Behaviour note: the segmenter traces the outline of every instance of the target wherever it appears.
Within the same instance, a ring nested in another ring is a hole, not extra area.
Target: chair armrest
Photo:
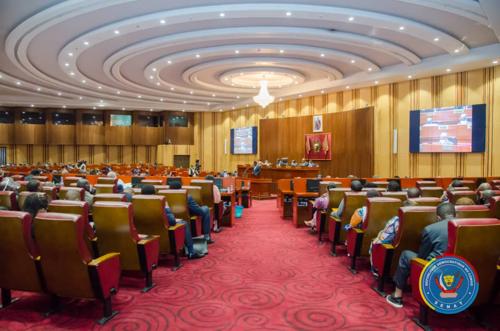
[[[412,295],[418,302],[423,304],[424,302],[421,296],[419,287],[420,277],[421,274],[423,269],[429,262],[429,261],[419,258],[415,258],[411,260],[410,275],[410,282],[412,291]]]
[[[91,281],[96,297],[102,299],[108,298],[112,292],[116,292],[118,289],[121,270],[120,269],[120,253],[109,253],[91,261],[88,265]]]
[[[372,261],[374,266],[378,271],[380,275],[384,272],[386,265],[388,269],[392,262],[392,258],[393,254],[392,254],[395,248],[392,244],[374,244],[372,247]]]
[[[189,224],[177,224],[174,226],[170,226],[168,229],[170,242],[176,245],[175,246],[176,251],[180,251],[184,246],[185,240],[185,225],[189,226]]]
[[[179,229],[184,228],[185,225],[180,223],[177,223],[177,224],[173,226],[169,226],[168,229],[170,231],[175,231]]]
[[[358,234],[364,234],[365,231],[363,229],[355,228],[351,228],[351,230],[352,230]]]
[[[159,251],[159,236],[154,235],[147,238],[142,239],[137,242],[140,262],[141,266],[143,272],[147,272],[152,270],[158,265]]]
[[[350,255],[351,256],[356,256],[360,255],[356,251],[357,244],[358,245],[359,245],[358,241],[362,241],[364,232],[363,230],[356,228],[350,228],[347,232],[346,238],[347,240],[347,251]]]

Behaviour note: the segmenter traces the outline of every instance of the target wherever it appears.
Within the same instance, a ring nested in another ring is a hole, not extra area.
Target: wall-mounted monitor
[[[232,128],[230,132],[231,138],[230,142],[231,154],[257,154],[257,145],[258,135],[257,127]]]
[[[169,127],[188,127],[189,123],[189,120],[187,115],[177,114],[169,114],[168,117],[168,123]]]
[[[110,125],[113,126],[120,126],[127,127],[132,125],[132,115],[110,114]]]
[[[162,116],[147,115],[139,115],[137,118],[137,125],[145,127],[159,127],[163,126],[163,120]]]
[[[82,114],[82,124],[86,125],[103,126],[104,122],[104,118],[102,114],[87,113],[83,113],[85,114]]]
[[[21,114],[21,123],[24,124],[36,124],[40,125],[45,124],[45,114],[41,112],[31,112],[23,111]]]
[[[75,114],[73,113],[52,113],[52,123],[55,125],[75,125]]]
[[[14,113],[13,111],[1,110],[0,108],[0,123],[5,124],[11,124],[15,122]]]
[[[417,110],[410,112],[410,153],[460,153],[481,152],[485,152],[486,110],[486,104],[480,104],[478,105],[471,105]]]

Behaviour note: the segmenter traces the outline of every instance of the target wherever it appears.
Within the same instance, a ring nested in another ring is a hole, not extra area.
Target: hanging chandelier
[[[274,101],[275,98],[269,94],[268,87],[268,82],[265,80],[261,80],[260,83],[260,89],[259,93],[255,96],[254,95],[253,100],[263,108],[265,108]]]

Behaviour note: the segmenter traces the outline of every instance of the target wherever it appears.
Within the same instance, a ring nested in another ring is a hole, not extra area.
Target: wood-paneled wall
[[[420,78],[387,85],[379,85],[358,89],[352,89],[339,92],[274,103],[265,109],[258,107],[250,107],[233,111],[200,114],[200,136],[202,140],[197,150],[204,168],[210,170],[234,170],[238,164],[248,163],[260,158],[260,155],[229,155],[229,145],[230,129],[235,127],[258,126],[261,119],[285,118],[309,115],[341,112],[369,106],[374,106],[374,175],[385,177],[397,175],[421,177],[444,176],[500,176],[500,97],[500,65],[477,70],[424,78]],[[427,154],[409,154],[409,110],[477,103],[487,103],[487,149],[485,153]],[[393,154],[393,130],[397,128],[397,153]],[[286,138],[277,134],[273,140],[278,141]]]
[[[320,165],[320,173],[340,177],[344,177],[354,173],[360,176],[371,176],[373,172],[373,131],[374,107],[369,107],[351,111],[323,114],[323,133],[332,133],[332,144],[329,148],[332,152],[332,160],[322,161],[314,161]],[[305,153],[304,136],[312,132],[313,115],[307,116],[260,120],[260,158],[273,162],[278,158],[286,156],[291,160],[301,161]]]

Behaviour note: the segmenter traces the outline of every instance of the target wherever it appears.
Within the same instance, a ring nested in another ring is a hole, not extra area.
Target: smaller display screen
[[[127,115],[111,114],[110,117],[110,125],[113,126],[125,126],[123,127],[131,126],[132,124],[132,115]]]
[[[53,113],[52,116],[52,123],[55,125],[75,125],[75,117],[74,113]]]
[[[104,123],[104,118],[102,114],[84,113],[86,114],[82,114],[82,123],[85,125],[89,125],[102,126]]]
[[[187,115],[170,115],[168,119],[169,127],[188,127],[188,119]]]
[[[154,116],[152,115],[150,116],[141,115],[137,117],[138,123],[139,126],[148,127],[161,127],[163,124],[163,120],[161,116]]]
[[[21,114],[21,123],[24,124],[45,124],[45,114],[40,112],[29,112],[23,111]]]
[[[0,110],[0,123],[6,124],[10,124],[15,122],[14,114],[12,111],[8,111]]]

